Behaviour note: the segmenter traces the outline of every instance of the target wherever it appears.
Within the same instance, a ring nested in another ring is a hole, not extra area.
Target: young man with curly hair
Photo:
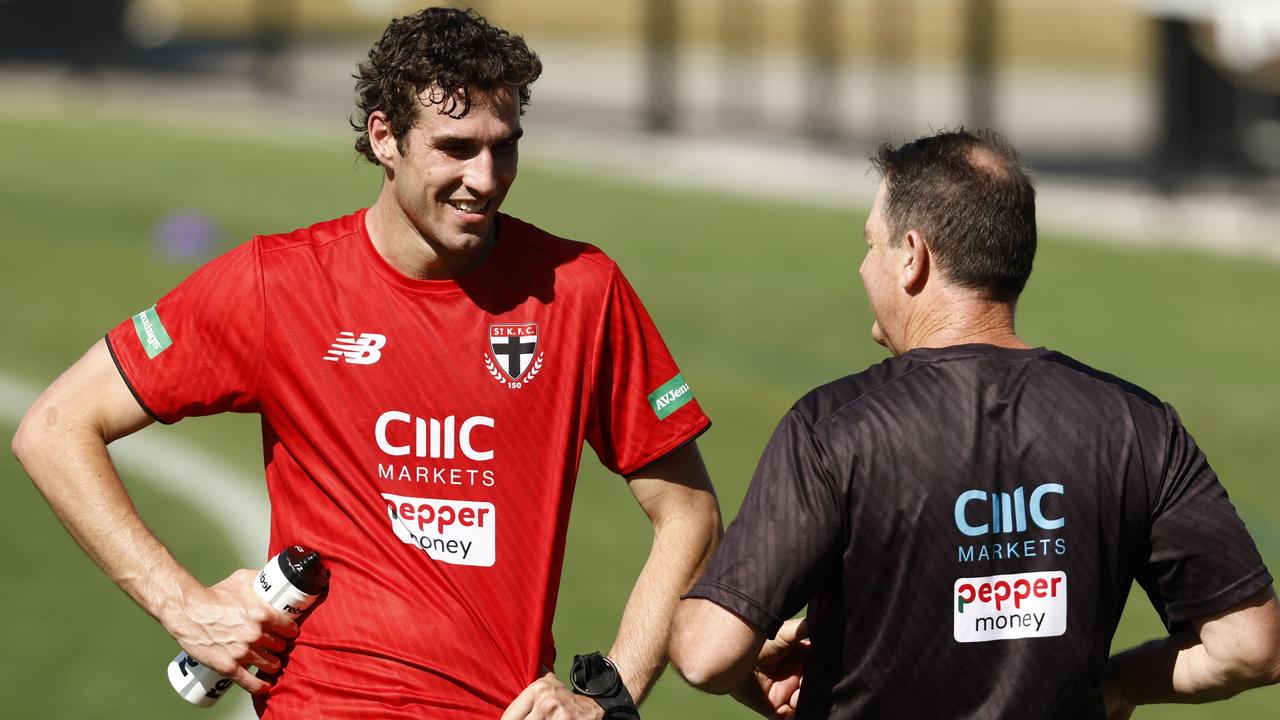
[[[719,509],[694,439],[710,425],[635,293],[612,260],[590,245],[558,238],[498,211],[516,176],[521,114],[542,65],[523,41],[468,11],[434,8],[392,22],[358,71],[358,151],[384,170],[382,189],[371,208],[286,234],[260,236],[202,267],[152,307],[121,323],[51,386],[28,412],[14,441],[15,452],[62,522],[109,577],[155,617],[189,654],[255,693],[260,715],[271,718],[579,718],[630,717],[663,668],[671,615],[720,535]],[[272,505],[270,553],[296,543],[320,552],[332,573],[330,589],[302,628],[256,599],[248,569],[206,588],[178,563],[139,518],[112,465],[105,444],[150,424],[226,410],[262,415],[267,487]],[[611,650],[574,661],[574,693],[552,671],[555,655],[551,629],[573,488],[584,439],[627,484],[654,527],[653,550],[634,587]]]

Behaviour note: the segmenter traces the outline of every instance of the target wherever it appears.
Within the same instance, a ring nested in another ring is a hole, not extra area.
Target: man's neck
[[[492,236],[481,250],[463,256],[448,252],[426,234],[420,231],[403,212],[393,196],[385,189],[370,208],[365,217],[366,229],[375,249],[388,264],[407,277],[420,280],[439,280],[454,279],[470,273],[481,265],[488,256],[494,244]]]
[[[979,299],[967,294],[947,298],[907,324],[905,347],[900,352],[918,348],[936,348],[967,344],[987,344],[1007,348],[1024,349],[1032,347],[1017,336],[1014,325],[1014,315],[1016,303]]]

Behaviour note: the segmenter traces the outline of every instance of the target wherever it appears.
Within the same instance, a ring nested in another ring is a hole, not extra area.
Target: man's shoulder
[[[499,238],[512,241],[523,250],[521,261],[547,264],[579,274],[607,276],[613,273],[617,267],[615,261],[599,248],[589,243],[568,239],[554,234],[518,218],[504,214],[500,218]]]
[[[1060,352],[1042,348],[1003,355],[974,349],[973,353],[958,347],[926,352],[913,352],[886,359],[858,373],[851,374],[814,388],[797,402],[793,408],[813,426],[835,415],[856,411],[862,401],[873,397],[894,395],[898,393],[919,395],[913,376],[919,371],[944,363],[975,361],[979,363],[1016,363],[1023,366],[1018,374],[1001,370],[992,376],[992,382],[1004,377],[1015,378],[1022,372],[1044,375],[1070,391],[1095,395],[1109,395],[1130,400],[1138,407],[1147,407],[1161,414],[1168,407],[1161,399],[1143,387],[1112,374],[1097,369]]]
[[[364,211],[358,211],[348,215],[315,223],[309,226],[282,233],[258,235],[253,239],[261,253],[272,253],[288,249],[322,247],[347,237],[360,236],[360,223],[363,219]]]
[[[855,406],[861,400],[882,390],[919,364],[908,358],[890,357],[859,372],[844,376],[816,387],[800,398],[791,410],[799,414],[810,426],[815,425]]]
[[[1076,375],[1075,380],[1082,384],[1102,388],[1107,388],[1130,397],[1141,403],[1157,408],[1165,408],[1165,403],[1153,393],[1134,383],[1118,376],[1096,368],[1058,351],[1052,351],[1044,356],[1043,360],[1056,366],[1062,373]]]

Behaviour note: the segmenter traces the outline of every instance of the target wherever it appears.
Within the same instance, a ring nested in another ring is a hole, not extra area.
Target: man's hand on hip
[[[529,686],[511,703],[502,716],[500,720],[602,720],[604,715],[603,708],[594,700],[588,697],[576,694],[552,673],[548,671],[541,677]]]
[[[793,716],[797,708],[805,669],[810,651],[806,618],[795,618],[784,623],[774,638],[765,642],[758,655],[755,667],[740,687],[730,694],[737,700],[767,718],[788,718]]]
[[[165,622],[166,627],[178,643],[192,658],[231,679],[251,693],[263,692],[271,686],[245,669],[251,665],[272,675],[280,670],[280,657],[290,641],[298,635],[298,626],[291,617],[267,605],[253,590],[259,570],[240,569],[214,586],[184,595],[180,605]]]

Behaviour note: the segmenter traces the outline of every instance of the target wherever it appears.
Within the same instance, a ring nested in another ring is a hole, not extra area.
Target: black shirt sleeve
[[[1226,611],[1273,583],[1253,541],[1205,457],[1170,405],[1164,406],[1169,432],[1160,476],[1153,497],[1149,556],[1137,577],[1171,632],[1188,621]]]
[[[686,596],[709,599],[739,616],[772,638],[782,623],[809,603],[816,568],[843,535],[847,503],[840,485],[830,476],[823,456],[807,422],[794,408],[781,421],[764,451],[738,515],[731,524],[706,574]]]

